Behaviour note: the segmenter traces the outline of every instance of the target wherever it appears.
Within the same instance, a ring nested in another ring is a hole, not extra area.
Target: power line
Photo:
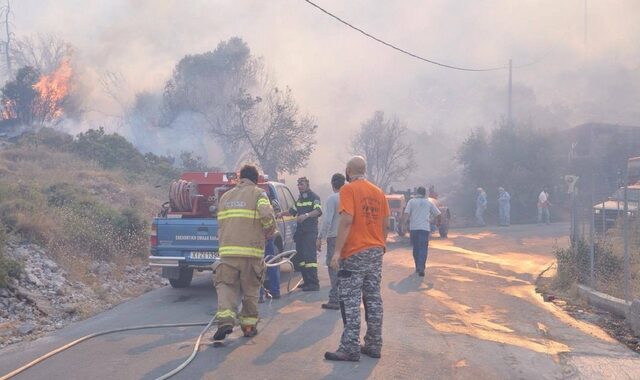
[[[376,37],[353,25],[328,11],[313,2],[309,0],[303,0],[306,2],[326,14],[347,26],[376,41],[388,47],[422,61],[430,63],[439,66],[451,69],[463,71],[481,72],[503,70],[508,68],[508,66],[504,66],[489,68],[469,68],[450,65],[431,60],[410,52],[394,45],[386,42]]]

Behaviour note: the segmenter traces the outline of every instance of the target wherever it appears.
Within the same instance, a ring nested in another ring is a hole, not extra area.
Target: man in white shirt
[[[339,193],[340,189],[345,183],[345,176],[340,173],[336,173],[331,177],[331,182],[334,193],[329,196],[326,201],[325,210],[322,219],[322,225],[318,237],[316,247],[318,252],[321,252],[322,240],[326,239],[327,244],[326,261],[330,278],[331,288],[329,295],[329,301],[320,306],[325,309],[339,310],[340,307],[337,290],[337,271],[330,267],[330,263],[335,251],[336,240],[340,215],[338,211],[340,200]]]
[[[424,277],[427,257],[428,253],[428,247],[430,231],[430,216],[438,217],[441,213],[437,208],[426,196],[426,189],[422,186],[417,189],[417,196],[409,201],[406,206],[403,217],[404,223],[409,222],[410,237],[413,248],[413,254],[416,270],[420,277]]]
[[[537,206],[538,210],[538,217],[537,219],[538,223],[543,223],[543,217],[546,224],[550,224],[550,216],[549,209],[550,203],[548,199],[549,195],[547,188],[548,187],[544,187],[540,194],[539,194]]]

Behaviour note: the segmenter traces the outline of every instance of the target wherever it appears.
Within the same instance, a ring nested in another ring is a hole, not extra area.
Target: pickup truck
[[[593,206],[594,229],[598,233],[604,233],[610,228],[614,226],[618,220],[624,216],[624,188],[619,188],[611,197],[598,203]],[[637,218],[640,204],[640,182],[633,185],[628,186],[627,193],[627,207],[628,217],[633,220]]]
[[[181,176],[181,180],[173,183],[170,190],[170,201],[164,204],[159,216],[154,219],[151,226],[149,266],[162,268],[162,277],[168,278],[172,288],[182,288],[190,286],[194,270],[202,271],[210,270],[219,259],[218,250],[218,223],[216,217],[217,202],[222,194],[237,184],[236,173],[186,172]],[[267,180],[261,176],[257,185],[265,190],[276,212],[295,207],[295,198],[285,184]],[[295,218],[290,217],[277,218],[277,231],[275,237],[275,244],[278,252],[294,249],[293,235],[296,227]]]

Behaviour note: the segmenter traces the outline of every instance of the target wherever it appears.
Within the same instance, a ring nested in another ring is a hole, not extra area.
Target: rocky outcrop
[[[19,279],[14,279],[8,288],[0,288],[0,348],[27,339],[33,339],[45,333],[61,328],[70,323],[107,309],[120,302],[160,286],[165,283],[157,273],[144,264],[120,267],[113,263],[101,262],[91,262],[83,276],[87,281],[72,280],[70,274],[51,258],[46,250],[37,245],[14,242],[8,242],[4,249],[5,255],[24,264],[24,270]]]

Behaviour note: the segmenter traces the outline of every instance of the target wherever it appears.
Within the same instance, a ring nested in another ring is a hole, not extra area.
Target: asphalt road
[[[534,291],[534,283],[538,274],[553,261],[552,246],[567,244],[568,225],[555,224],[550,226],[525,225],[505,228],[451,230],[449,240],[432,239],[426,278],[420,278],[414,273],[411,252],[406,237],[392,243],[385,259],[383,273],[384,325],[382,359],[376,360],[363,356],[359,363],[328,362],[323,359],[323,352],[336,349],[342,328],[339,312],[320,309],[328,290],[325,269],[321,270],[322,291],[310,294],[296,291],[280,300],[261,305],[260,335],[248,340],[235,331],[224,347],[215,348],[208,344],[211,331],[194,362],[175,379],[540,379],[640,379],[640,356],[612,339],[598,327],[572,318],[552,304],[544,303]],[[128,332],[99,337],[70,349],[18,375],[13,379],[152,379],[172,369],[188,357],[201,327],[189,327]],[[186,289],[162,288],[120,305],[108,311],[33,342],[10,346],[0,351],[0,376],[63,344],[92,332],[135,325],[208,321],[214,313],[216,299],[209,275],[195,277],[193,287]]]

